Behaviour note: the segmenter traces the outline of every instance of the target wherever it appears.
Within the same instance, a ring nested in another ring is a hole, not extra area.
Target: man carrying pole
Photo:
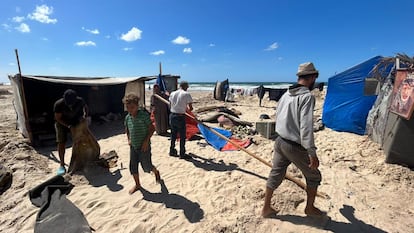
[[[276,117],[276,132],[279,136],[275,141],[272,168],[267,181],[266,186],[264,205],[262,211],[262,217],[270,217],[279,212],[271,207],[271,200],[273,192],[282,182],[285,177],[288,166],[293,163],[301,170],[306,180],[306,185],[307,201],[305,209],[305,214],[309,216],[322,216],[324,213],[313,205],[317,192],[317,188],[320,184],[321,180],[321,172],[318,170],[319,162],[314,141],[313,126],[313,115],[315,99],[309,90],[312,90],[319,73],[311,62],[307,62],[299,65],[297,74],[298,78],[297,83],[290,87],[287,92],[283,95],[278,103]]]
[[[191,156],[187,155],[185,146],[186,136],[186,127],[185,116],[187,110],[191,111],[193,110],[192,103],[193,101],[191,95],[187,90],[189,86],[188,81],[181,81],[179,89],[171,93],[169,97],[170,105],[170,111],[171,111],[169,119],[170,119],[171,133],[170,149],[169,156],[177,156],[177,151],[175,148],[175,142],[177,138],[178,133],[180,137],[180,146],[179,157],[182,159],[191,159]]]

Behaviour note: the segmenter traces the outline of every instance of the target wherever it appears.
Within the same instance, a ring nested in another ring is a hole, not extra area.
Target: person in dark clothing
[[[54,105],[55,126],[57,147],[60,161],[60,166],[57,172],[58,176],[66,173],[64,158],[65,154],[65,148],[67,140],[67,135],[71,130],[71,128],[79,124],[82,119],[87,117],[88,109],[86,103],[83,98],[79,97],[75,91],[71,89],[69,89],[64,92],[63,97],[56,101]]]
[[[169,97],[165,92],[161,92],[158,84],[154,84],[153,89],[153,94],[151,97],[151,105],[150,109],[152,114],[153,114],[155,123],[155,130],[158,135],[164,136],[168,135],[167,131],[169,128],[169,107],[166,103],[155,96],[155,94],[163,98],[167,101]]]

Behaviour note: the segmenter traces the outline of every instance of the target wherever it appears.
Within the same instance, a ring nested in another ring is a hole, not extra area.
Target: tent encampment
[[[52,76],[26,75],[8,75],[13,89],[14,101],[14,105],[17,116],[17,129],[21,132],[24,137],[29,138],[30,142],[35,145],[40,143],[44,139],[50,140],[54,138],[54,119],[53,106],[56,100],[62,97],[64,91],[69,88],[75,90],[79,96],[85,99],[89,109],[89,115],[94,119],[104,116],[110,113],[117,114],[122,114],[125,112],[122,100],[126,93],[132,92],[136,94],[140,97],[140,105],[145,107],[145,81],[156,79],[158,76],[130,77],[74,77]],[[174,77],[179,78],[179,76]]]
[[[322,120],[325,125],[326,126],[336,131],[349,132],[355,133],[360,135],[364,135],[366,130],[366,124],[367,116],[377,97],[377,95],[365,95],[366,81],[374,67],[382,60],[383,56],[377,56],[335,75],[328,79],[328,84],[326,96],[323,107]],[[390,69],[389,69],[383,74],[386,78]]]

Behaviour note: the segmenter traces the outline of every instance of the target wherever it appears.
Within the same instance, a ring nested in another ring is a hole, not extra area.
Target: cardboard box
[[[273,120],[262,120],[264,121],[260,121],[256,122],[256,131],[262,136],[268,139],[274,138],[278,135],[277,134],[275,131],[275,121]]]

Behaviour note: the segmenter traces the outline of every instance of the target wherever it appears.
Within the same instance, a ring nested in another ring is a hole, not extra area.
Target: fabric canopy
[[[380,56],[376,56],[330,78],[329,77],[326,97],[324,102],[322,118],[323,123],[328,127],[336,131],[351,132],[361,135],[365,134],[367,116],[377,97],[376,95],[372,95],[368,96],[364,95],[365,80],[376,65],[381,61],[382,57]]]

